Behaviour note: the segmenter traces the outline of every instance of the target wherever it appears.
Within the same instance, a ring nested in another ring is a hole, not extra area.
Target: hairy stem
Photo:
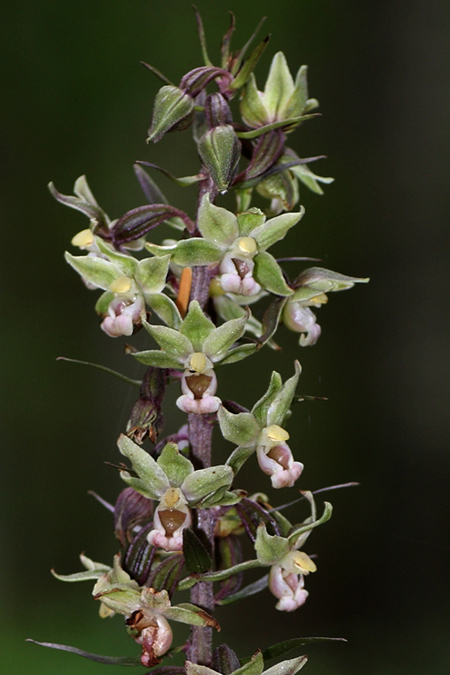
[[[197,414],[188,414],[189,436],[194,464],[200,468],[206,468],[211,466],[211,441],[213,428],[209,416]],[[187,658],[194,663],[206,665],[210,665],[212,658],[212,627],[192,626],[187,651]],[[209,294],[210,273],[206,266],[193,268],[191,296],[191,300],[197,300],[203,309],[206,305]],[[191,602],[205,609],[208,613],[212,613],[214,607],[213,586],[211,582],[200,582],[191,591]],[[209,543],[212,555],[214,550],[214,517],[211,509],[197,509],[197,526],[205,535]]]

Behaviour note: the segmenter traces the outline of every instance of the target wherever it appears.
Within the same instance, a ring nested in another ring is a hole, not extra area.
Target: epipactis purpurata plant
[[[215,605],[227,605],[268,589],[275,596],[277,610],[292,612],[306,601],[305,577],[316,570],[316,564],[303,549],[312,530],[331,518],[331,505],[326,502],[319,517],[311,491],[302,491],[299,499],[310,506],[310,513],[301,523],[291,523],[266,495],[245,490],[237,476],[245,461],[255,462],[268,478],[268,489],[293,488],[304,470],[299,456],[290,449],[287,424],[301,371],[298,361],[287,381],[273,371],[267,389],[249,411],[236,402],[222,401],[218,394],[221,367],[249,358],[262,348],[278,350],[273,336],[280,327],[299,334],[300,347],[315,345],[321,333],[314,310],[327,302],[329,292],[345,290],[368,279],[350,277],[316,266],[301,270],[291,279],[270,250],[275,243],[289,236],[305,214],[299,203],[299,187],[322,193],[320,185],[333,180],[316,175],[309,166],[317,157],[302,159],[287,144],[292,133],[313,117],[319,102],[308,94],[306,65],[301,67],[294,80],[282,51],[274,55],[263,91],[259,90],[253,71],[268,42],[268,36],[251,51],[249,42],[237,53],[229,51],[235,17],[222,41],[220,66],[214,66],[208,55],[201,18],[196,13],[204,64],[185,74],[177,87],[148,65],[165,83],[156,95],[148,142],[165,142],[167,132],[192,131],[201,165],[197,174],[177,179],[164,169],[142,160],[134,167],[147,202],[112,221],[96,202],[84,176],[75,181],[74,196],[61,195],[51,183],[50,192],[59,202],[83,212],[89,219],[89,227],[74,236],[71,243],[80,253],[66,253],[66,259],[89,288],[103,291],[94,306],[101,319],[101,329],[110,337],[131,336],[142,328],[149,336],[149,349],[140,351],[127,344],[127,355],[144,365],[140,393],[117,447],[126,463],[120,464],[120,476],[126,485],[112,507],[115,531],[121,549],[110,566],[80,556],[84,571],[69,575],[54,575],[67,582],[94,580],[93,596],[99,603],[101,617],[123,614],[128,633],[141,646],[139,658],[94,657],[106,663],[140,663],[158,673],[197,675],[294,675],[306,662],[305,655],[265,668],[265,662],[309,641],[303,637],[260,650],[250,659],[240,659],[225,642],[213,650],[213,631],[221,629],[214,616]],[[143,165],[160,171],[179,185],[198,187],[198,210],[193,217],[170,205]],[[162,440],[164,395],[170,384],[182,389],[175,405],[188,416],[186,425]],[[211,439],[214,427],[234,447],[224,464],[213,464]],[[158,245],[149,240],[152,230],[162,223],[170,225],[177,236]],[[171,622],[187,623],[191,628],[186,643],[174,646]],[[261,567],[264,574],[250,584],[244,582],[244,571]],[[174,652],[183,651],[186,657],[185,665],[167,667]],[[244,561],[241,540],[246,536],[253,544],[253,554]],[[220,205],[224,194],[235,196],[235,211]],[[235,121],[230,106],[234,98],[242,119]],[[178,594],[190,589],[190,602],[178,602]],[[75,647],[64,649],[93,658]]]

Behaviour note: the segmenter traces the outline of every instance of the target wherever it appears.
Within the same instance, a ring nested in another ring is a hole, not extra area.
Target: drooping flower
[[[131,487],[150,499],[155,499],[159,502],[154,514],[153,528],[148,535],[148,542],[169,551],[181,550],[183,545],[183,530],[192,524],[190,508],[198,505],[234,504],[241,498],[229,489],[234,478],[232,469],[224,464],[195,471],[192,462],[179,452],[176,443],[167,443],[156,462],[148,453],[123,434],[118,441],[120,452],[131,460],[134,475],[127,471],[121,471],[121,478]]]
[[[292,453],[286,442],[289,438],[288,432],[281,426],[287,415],[294,396],[301,370],[300,365],[296,363],[296,374],[283,384],[281,378],[278,373],[273,373],[269,389],[253,408],[251,412],[231,413],[223,406],[219,409],[218,416],[221,432],[226,439],[239,445],[227,461],[236,473],[250,455],[256,452],[259,465],[264,472],[271,477],[273,488],[292,487],[303,471],[303,463],[294,460]]]

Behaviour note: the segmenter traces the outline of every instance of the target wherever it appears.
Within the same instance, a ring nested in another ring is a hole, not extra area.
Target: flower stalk
[[[219,66],[209,59],[201,17],[196,13],[204,64],[182,75],[178,86],[167,81],[156,95],[148,142],[166,142],[166,134],[192,131],[200,164],[195,174],[179,178],[145,160],[135,165],[135,172],[147,202],[112,220],[98,204],[84,176],[75,181],[74,196],[61,194],[51,183],[50,192],[59,202],[88,216],[90,226],[71,238],[78,255],[66,252],[66,260],[90,290],[101,290],[94,308],[101,318],[100,327],[108,337],[131,339],[141,329],[150,343],[142,351],[127,343],[126,354],[144,366],[138,396],[117,446],[124,460],[118,467],[123,488],[113,506],[114,524],[119,550],[111,566],[80,556],[84,571],[55,577],[66,582],[95,581],[93,596],[100,605],[100,617],[123,615],[128,634],[139,645],[141,665],[152,668],[164,663],[174,649],[185,653],[185,665],[175,667],[176,675],[244,675],[294,675],[306,664],[306,656],[282,661],[266,670],[261,649],[251,659],[239,658],[226,642],[214,648],[214,634],[221,629],[214,616],[215,605],[229,605],[268,589],[276,599],[275,610],[291,612],[302,606],[308,597],[307,576],[318,568],[303,548],[312,532],[330,519],[333,507],[327,501],[319,518],[312,492],[301,491],[310,513],[294,524],[285,516],[286,498],[277,508],[278,492],[299,484],[304,467],[299,450],[292,445],[287,428],[301,371],[298,360],[286,380],[274,369],[265,390],[251,408],[221,398],[221,367],[234,366],[263,348],[276,359],[275,333],[286,329],[300,334],[299,347],[311,347],[322,333],[313,310],[327,303],[329,293],[348,289],[368,279],[348,276],[319,267],[299,269],[292,279],[269,249],[298,227],[306,212],[300,202],[300,187],[322,195],[321,184],[333,181],[314,174],[307,164],[320,157],[301,159],[286,142],[312,115],[319,102],[308,94],[306,66],[300,68],[294,80],[282,52],[274,56],[263,92],[259,90],[253,71],[268,43],[268,36],[252,48],[255,35],[235,54],[230,49],[235,17],[223,39]],[[169,204],[143,165],[162,172],[180,186],[198,187],[197,213],[190,215]],[[253,461],[274,496],[241,487],[239,471],[246,461]],[[165,400],[166,390],[174,386],[181,389],[175,405],[187,416],[181,429],[163,429],[173,418]],[[189,638],[174,648],[172,621],[190,626]],[[214,428],[230,452],[221,465],[215,460]],[[163,222],[174,229],[174,238],[154,243],[153,231]],[[263,567],[264,575],[249,584],[244,581],[247,571]],[[230,102],[239,93],[241,120],[234,119]],[[241,542],[246,537],[254,553],[245,560]],[[190,603],[178,602],[177,593],[190,589]],[[281,656],[292,640],[272,648]],[[290,260],[305,263],[311,258],[297,255]],[[232,211],[223,195],[236,199]],[[242,376],[236,366],[236,385]]]

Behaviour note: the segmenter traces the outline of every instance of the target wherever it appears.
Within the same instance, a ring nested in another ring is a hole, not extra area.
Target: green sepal
[[[162,293],[155,293],[157,294],[144,295],[147,305],[171,328],[178,330],[182,322],[182,318],[178,309],[174,301],[166,295]]]
[[[258,580],[246,586],[240,590],[216,602],[216,604],[221,605],[226,605],[258,593],[266,589],[268,585],[268,579],[270,575],[266,574]]]
[[[326,522],[331,518],[333,509],[332,505],[328,502],[324,502],[324,511],[321,517],[313,522],[308,524],[299,526],[290,534],[288,538],[292,545],[294,545],[300,536],[309,531],[317,527]]]
[[[191,342],[183,333],[169,327],[161,326],[155,326],[147,322],[143,321],[143,325],[147,331],[164,351],[171,357],[179,362],[177,364],[184,364],[189,355],[195,351]]]
[[[164,289],[170,261],[170,255],[144,258],[138,262],[135,277],[136,281],[145,295],[159,293]]]
[[[80,274],[84,280],[103,290],[109,290],[111,285],[118,277],[122,276],[122,272],[111,262],[102,258],[95,256],[73,256],[66,251],[65,256],[66,261]]]
[[[131,461],[133,471],[138,477],[133,476],[127,471],[120,471],[121,478],[130,486],[146,497],[152,499],[157,499],[164,494],[166,490],[170,487],[170,482],[162,468],[156,462],[151,455],[144,450],[125,435],[121,434],[118,440],[117,444],[121,453]]]
[[[312,267],[301,273],[294,283],[294,286],[300,287],[297,295],[301,296],[301,287],[307,287],[315,291],[325,293],[346,290],[352,288],[355,283],[367,283],[370,278],[359,278],[343,275],[324,268],[316,267]],[[296,295],[293,297],[297,299]]]
[[[203,198],[198,211],[197,225],[200,232],[205,239],[219,247],[220,249],[225,250],[239,235],[239,231],[236,216],[231,212],[210,202],[209,193],[206,193]]]
[[[183,493],[191,506],[208,495],[222,488],[228,489],[232,483],[234,476],[230,467],[225,465],[218,465],[195,471],[187,476],[183,483],[182,488]]]
[[[256,80],[254,74],[252,73],[247,81],[240,104],[240,110],[243,121],[250,127],[261,127],[267,124],[268,120],[267,111],[257,87]]]
[[[215,244],[200,238],[193,238],[179,241],[172,254],[172,261],[177,264],[183,267],[202,266],[211,264],[220,261],[223,256],[222,250]]]
[[[305,213],[305,209],[301,205],[299,213],[284,213],[268,220],[253,231],[252,236],[257,241],[259,250],[264,251],[278,241],[284,238],[289,229],[299,222]]]
[[[268,389],[262,397],[257,402],[253,407],[252,412],[262,428],[267,426],[267,415],[270,405],[282,387],[282,380],[280,374],[273,370]]]
[[[284,278],[282,271],[275,258],[266,251],[256,255],[254,259],[255,267],[253,273],[255,280],[266,290],[277,295],[285,297],[293,294],[293,290],[288,286]]]
[[[103,569],[98,568],[94,570],[84,570],[84,571],[67,575],[62,575],[58,574],[53,570],[51,570],[52,575],[59,580],[67,582],[74,582],[96,580],[98,579],[110,570],[111,568],[107,566],[103,566]]]
[[[180,453],[176,444],[174,443],[168,443],[162,451],[157,461],[158,466],[163,470],[172,487],[180,487],[187,476],[195,470],[190,460]]]
[[[294,82],[285,58],[283,52],[277,52],[272,60],[268,76],[265,86],[263,98],[264,104],[268,113],[269,119],[278,119],[287,117],[284,112],[294,90]]]
[[[119,252],[115,250],[110,246],[100,237],[96,236],[95,239],[95,243],[103,254],[125,275],[132,278],[135,274],[138,262],[134,257]]]
[[[219,361],[225,357],[233,345],[241,338],[245,331],[245,327],[248,315],[246,314],[239,318],[228,321],[216,328],[208,335],[204,341],[202,351],[214,362]]]
[[[60,194],[52,182],[49,183],[48,188],[53,197],[59,202],[83,213],[91,220],[91,229],[98,228],[108,229],[109,219],[103,210],[99,207],[92,194],[87,184],[86,177],[82,176],[76,180],[74,191],[77,195],[76,197]]]
[[[261,428],[253,414],[248,412],[243,412],[236,414],[229,412],[225,407],[221,406],[218,412],[218,419],[222,435],[227,440],[239,446],[252,447],[254,446],[261,432]]]
[[[197,536],[191,528],[184,528],[183,533],[183,553],[188,573],[204,573],[211,569],[212,565],[212,559],[210,555],[201,540]]]
[[[259,227],[263,225],[266,220],[266,215],[259,209],[254,207],[237,215],[237,218],[239,229],[240,236],[247,236],[254,230]]]
[[[234,671],[233,675],[261,675],[264,669],[264,660],[262,654],[259,649],[252,657],[250,661],[249,661],[240,668],[238,670]]]
[[[265,675],[295,675],[307,662],[309,656],[303,655],[294,659],[283,661],[279,663],[265,671]]]
[[[265,426],[276,425],[282,426],[291,405],[301,372],[301,368],[300,364],[297,360],[295,363],[295,374],[286,381],[269,406],[267,410],[266,422]]]
[[[333,642],[337,641],[346,642],[346,640],[342,638],[314,637],[308,637],[304,638],[294,638],[271,646],[263,651],[263,657],[265,661],[271,660],[279,657],[301,646],[323,642]]]
[[[255,139],[273,130],[283,127],[287,127],[286,133],[289,133],[289,127],[297,126],[299,123],[315,117],[318,115],[316,114],[305,114],[307,115],[293,116],[287,116],[281,120],[267,124],[251,131],[243,132],[237,132],[237,137],[245,139]]]
[[[245,85],[249,77],[266,48],[271,35],[267,35],[264,39],[252,52],[243,64],[234,80],[230,85],[230,90],[238,89]]]
[[[193,347],[192,351],[203,352],[203,345],[210,335],[216,330],[215,325],[204,313],[197,300],[192,300],[189,305],[188,311],[180,327],[180,332],[185,338],[189,340]]]
[[[161,350],[145,350],[147,351],[136,352],[132,352],[131,355],[144,365],[162,368],[167,368],[180,369],[180,364],[179,360],[172,356]]]
[[[303,64],[300,68],[296,76],[293,93],[292,93],[284,108],[284,116],[291,117],[301,115],[305,109],[308,99],[307,72],[307,66]]]
[[[182,603],[178,605],[171,607],[164,611],[164,615],[167,619],[177,621],[186,624],[200,626],[212,626],[219,630],[220,630],[218,622],[203,609],[189,603]]]
[[[104,291],[98,299],[95,305],[95,310],[98,315],[103,315],[108,313],[109,306],[111,302],[115,297],[114,293],[110,291]]]
[[[223,124],[210,129],[199,139],[198,146],[198,151],[201,158],[218,190],[222,193],[227,191],[232,180],[240,157],[241,144],[232,126],[228,124]]]
[[[322,177],[317,175],[305,164],[298,164],[300,165],[290,167],[289,171],[293,173],[304,185],[317,194],[323,194],[323,191],[319,185],[319,183],[328,184],[334,182],[334,178],[330,177]]]
[[[225,365],[237,362],[246,358],[254,353],[257,349],[257,344],[253,343],[246,343],[229,350],[225,358],[221,359],[220,365]]]
[[[269,535],[265,525],[260,525],[257,529],[255,544],[254,543],[255,549],[259,563],[264,566],[272,566],[282,559],[290,550],[289,539],[275,535]]]

